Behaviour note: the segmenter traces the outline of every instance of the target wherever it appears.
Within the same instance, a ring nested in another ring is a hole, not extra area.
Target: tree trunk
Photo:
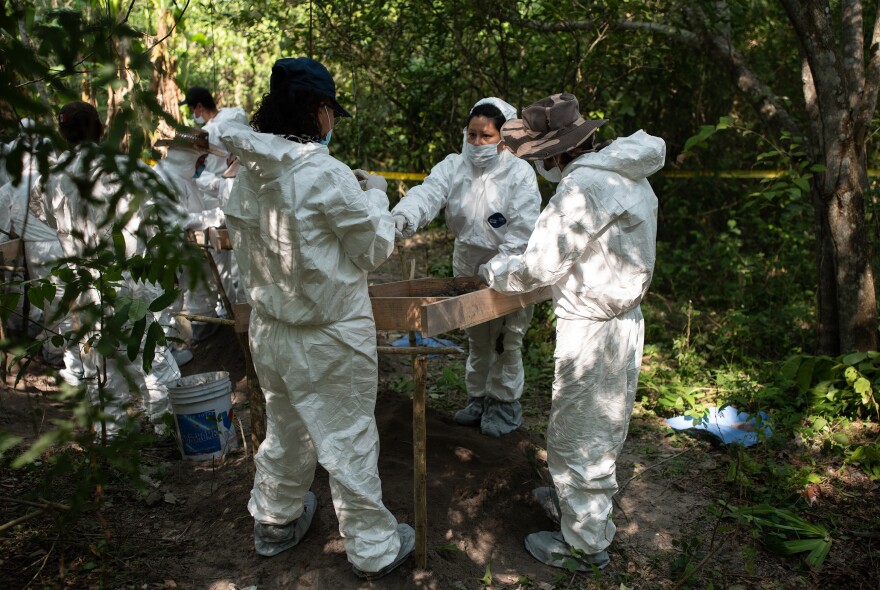
[[[861,3],[854,0],[843,5],[838,39],[827,5],[819,1],[780,0],[799,40],[804,60],[802,76],[805,105],[809,120],[808,149],[812,162],[824,164],[825,170],[816,176],[813,183],[814,203],[817,208],[817,256],[819,280],[817,304],[818,336],[818,353],[834,355],[855,351],[877,350],[878,346],[877,315],[870,246],[865,215],[865,192],[868,187],[864,119],[870,120],[876,106],[877,56],[872,54],[869,67],[865,67]],[[880,36],[880,15],[873,36]]]
[[[863,154],[859,154],[852,141],[845,141],[835,150],[828,150],[825,155],[827,171],[816,185],[821,192],[819,196],[823,228],[820,232],[820,254],[819,313],[820,327],[819,352],[823,354],[840,354],[852,351],[878,350],[878,340],[876,302],[865,215],[865,191],[867,187],[866,160]],[[828,301],[836,301],[835,314],[826,308]],[[832,261],[825,260],[829,252],[833,257]],[[828,280],[833,272],[833,284]]]
[[[106,117],[104,126],[106,131],[112,129],[113,122],[117,115],[130,101],[125,98],[133,92],[135,85],[134,75],[131,69],[131,41],[125,37],[113,40],[119,60],[120,76],[124,83],[117,86],[107,85],[108,96]],[[129,142],[129,135],[127,131],[121,142],[122,149],[127,149]]]
[[[836,258],[828,222],[826,202],[822,195],[820,178],[814,178],[811,189],[816,231],[816,262],[818,274],[816,301],[817,308],[816,317],[817,332],[816,353],[834,356],[839,348],[839,320],[837,312],[837,282],[834,262]]]
[[[167,45],[170,41],[169,32],[173,23],[173,16],[170,10],[166,8],[161,11],[155,40],[163,40],[152,51],[152,61],[154,66],[150,89],[155,93],[159,106],[177,122],[181,121],[179,102],[182,98],[182,94],[174,79],[177,64]],[[162,118],[159,123],[156,139],[173,137],[175,132],[172,126]]]

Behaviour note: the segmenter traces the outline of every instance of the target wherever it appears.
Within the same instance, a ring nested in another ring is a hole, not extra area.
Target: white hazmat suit
[[[539,214],[541,201],[534,168],[505,150],[498,154],[484,167],[478,167],[467,156],[468,144],[464,144],[462,154],[451,154],[433,168],[423,183],[411,189],[392,211],[392,215],[405,217],[408,225],[418,229],[429,223],[444,207],[447,225],[454,234],[453,273],[455,277],[474,277],[479,267],[497,254],[510,255],[523,253]],[[469,403],[466,409],[456,414],[456,421],[466,424],[480,424],[484,434],[499,436],[517,428],[522,420],[518,402],[525,383],[520,346],[533,314],[532,306],[468,329],[469,349],[465,377]],[[516,117],[516,110],[496,97],[478,101],[473,107],[486,103],[499,107],[506,119]]]
[[[119,184],[112,175],[98,167],[97,162],[91,162],[86,150],[75,149],[59,158],[65,170],[52,175],[47,184],[48,202],[56,204],[53,212],[63,253],[69,257],[81,257],[91,248],[111,249],[113,240],[108,217],[128,215],[130,196],[124,195],[119,201],[115,212],[107,211],[113,197],[119,193]],[[128,421],[127,407],[131,399],[126,373],[142,395],[145,412],[159,433],[164,432],[163,416],[171,411],[166,386],[180,378],[179,368],[166,346],[156,346],[151,371],[144,373],[141,358],[130,363],[121,349],[118,356],[126,366],[120,367],[116,360],[103,358],[95,348],[82,343],[80,347],[84,379],[90,399],[97,405],[103,389],[107,435],[114,436]],[[157,285],[134,280],[126,271],[121,281],[117,297],[130,297],[148,305],[163,292]],[[142,251],[144,244],[137,236],[142,218],[135,212],[122,231],[126,257],[133,257]],[[97,292],[85,293],[77,303],[81,306],[100,303]],[[78,188],[83,184],[91,184],[90,196],[81,195]],[[124,171],[129,165],[127,159],[119,157],[118,168]],[[147,311],[147,322],[157,321],[157,315]],[[150,174],[146,169],[135,174]]]
[[[207,207],[225,207],[234,178],[226,178],[222,175],[228,168],[227,157],[215,154],[208,154],[203,171],[195,179],[196,186],[203,191]],[[218,149],[226,151],[220,139],[227,127],[232,124],[248,125],[246,111],[236,107],[226,107],[218,110],[216,115],[201,128],[209,134],[209,142]],[[236,303],[239,274],[234,250],[211,251],[224,289],[232,305]],[[215,227],[225,227],[225,219],[221,218]]]
[[[206,195],[197,185],[193,178],[199,158],[205,153],[195,149],[170,144],[166,156],[156,163],[153,169],[159,176],[178,197],[178,217],[168,222],[177,225],[186,230],[204,230],[210,227],[219,227],[225,225],[225,218],[217,200]],[[180,300],[174,306],[175,313],[185,309],[189,314],[210,317],[216,316],[220,296],[209,286],[214,282],[206,268],[207,278],[196,283],[195,287],[190,287],[190,275],[185,270],[180,278],[182,295]],[[218,325],[195,322],[193,326],[193,339],[198,340],[200,336],[205,338],[215,331]],[[225,252],[218,252],[211,250],[210,254],[218,267],[218,272],[223,263],[229,259]],[[178,326],[178,319],[174,317],[171,324],[174,328],[169,335],[179,337],[183,335]]]
[[[41,175],[38,169],[37,157],[30,151],[34,142],[32,137],[23,134],[13,145],[23,142],[26,148],[21,157],[22,173],[17,184],[11,180],[0,187],[0,242],[8,241],[13,234],[21,238],[25,244],[24,249],[25,262],[29,278],[38,279],[47,276],[53,267],[62,256],[62,253],[56,232],[30,211],[30,202],[33,195],[39,194]],[[33,334],[39,330],[41,322],[49,319],[54,313],[54,308],[51,304],[44,315],[36,306],[30,306],[29,319],[18,317],[18,312],[11,317],[11,325]],[[46,359],[55,364],[60,360],[61,350],[47,342],[44,353],[51,357]],[[58,326],[53,323],[45,327],[51,332]],[[23,298],[19,302],[19,308],[23,308]],[[42,337],[46,338],[52,335],[44,333]]]
[[[546,208],[542,212],[524,255],[498,256],[479,271],[492,288],[504,292],[524,292],[551,285],[557,322],[553,399],[547,433],[548,464],[560,500],[562,534],[566,543],[590,555],[602,552],[611,542],[616,530],[611,518],[612,497],[617,490],[614,466],[625,440],[636,393],[643,348],[644,324],[640,303],[651,281],[654,267],[658,201],[646,178],[662,168],[665,157],[665,142],[642,131],[617,140],[598,152],[584,154],[571,161],[562,172],[563,178]]]
[[[362,191],[350,169],[329,155],[328,148],[317,143],[299,143],[242,126],[230,126],[222,139],[242,165],[225,213],[251,310],[249,332],[253,361],[266,401],[267,435],[255,458],[256,475],[248,507],[258,525],[286,525],[300,517],[318,462],[327,470],[335,508],[349,561],[361,571],[377,572],[397,559],[400,546],[396,518],[383,506],[377,465],[379,442],[374,414],[378,374],[375,327],[367,286],[367,273],[388,259],[394,246],[394,227],[385,193],[375,190]]]

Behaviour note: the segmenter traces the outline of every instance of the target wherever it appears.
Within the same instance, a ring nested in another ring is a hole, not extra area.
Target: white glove
[[[184,228],[189,229],[204,230],[211,227],[222,227],[225,223],[225,216],[220,208],[215,208],[193,213],[189,213],[184,221]]]
[[[415,232],[415,228],[413,224],[409,222],[407,218],[403,215],[395,214],[393,218],[395,225],[395,232],[396,238],[407,238],[412,236]]]
[[[221,178],[209,172],[203,172],[199,177],[195,179],[195,184],[203,191],[209,194],[216,194],[219,190]]]
[[[371,174],[363,170],[357,169],[353,171],[363,191],[373,189],[377,189],[383,192],[387,192],[387,182],[382,176]]]
[[[491,286],[493,278],[493,274],[490,267],[488,263],[480,266],[478,270],[478,275],[486,284]]]

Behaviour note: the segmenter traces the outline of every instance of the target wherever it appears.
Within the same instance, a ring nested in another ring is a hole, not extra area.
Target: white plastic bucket
[[[200,461],[222,456],[229,450],[238,448],[238,440],[234,426],[231,394],[232,388],[228,373],[223,371],[184,376],[168,387],[169,400],[174,413],[182,454],[185,459]]]

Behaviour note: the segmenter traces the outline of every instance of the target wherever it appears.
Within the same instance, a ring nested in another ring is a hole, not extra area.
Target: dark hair
[[[88,141],[97,143],[100,139],[103,132],[103,127],[100,121],[98,113],[94,106],[88,103],[80,101],[76,101],[66,104],[61,108],[58,118],[60,133],[67,143],[72,146]]]
[[[603,149],[612,143],[612,139],[597,143],[596,138],[596,134],[594,133],[583,142],[574,148],[560,155],[560,162],[563,167],[581,155],[592,152],[597,152]]]
[[[251,127],[259,132],[285,136],[292,140],[304,143],[321,139],[320,126],[316,114],[321,104],[327,100],[324,96],[307,89],[291,89],[284,98],[277,94],[268,93],[264,95],[260,104],[250,122]]]
[[[198,86],[192,86],[186,92],[185,99],[178,104],[183,105],[188,105],[191,109],[200,104],[207,109],[213,111],[217,111],[216,104],[211,93],[206,87]]]
[[[472,119],[479,116],[483,116],[493,120],[496,130],[500,132],[501,129],[506,120],[499,108],[489,103],[483,103],[474,107],[471,111],[464,126],[467,127]]]

